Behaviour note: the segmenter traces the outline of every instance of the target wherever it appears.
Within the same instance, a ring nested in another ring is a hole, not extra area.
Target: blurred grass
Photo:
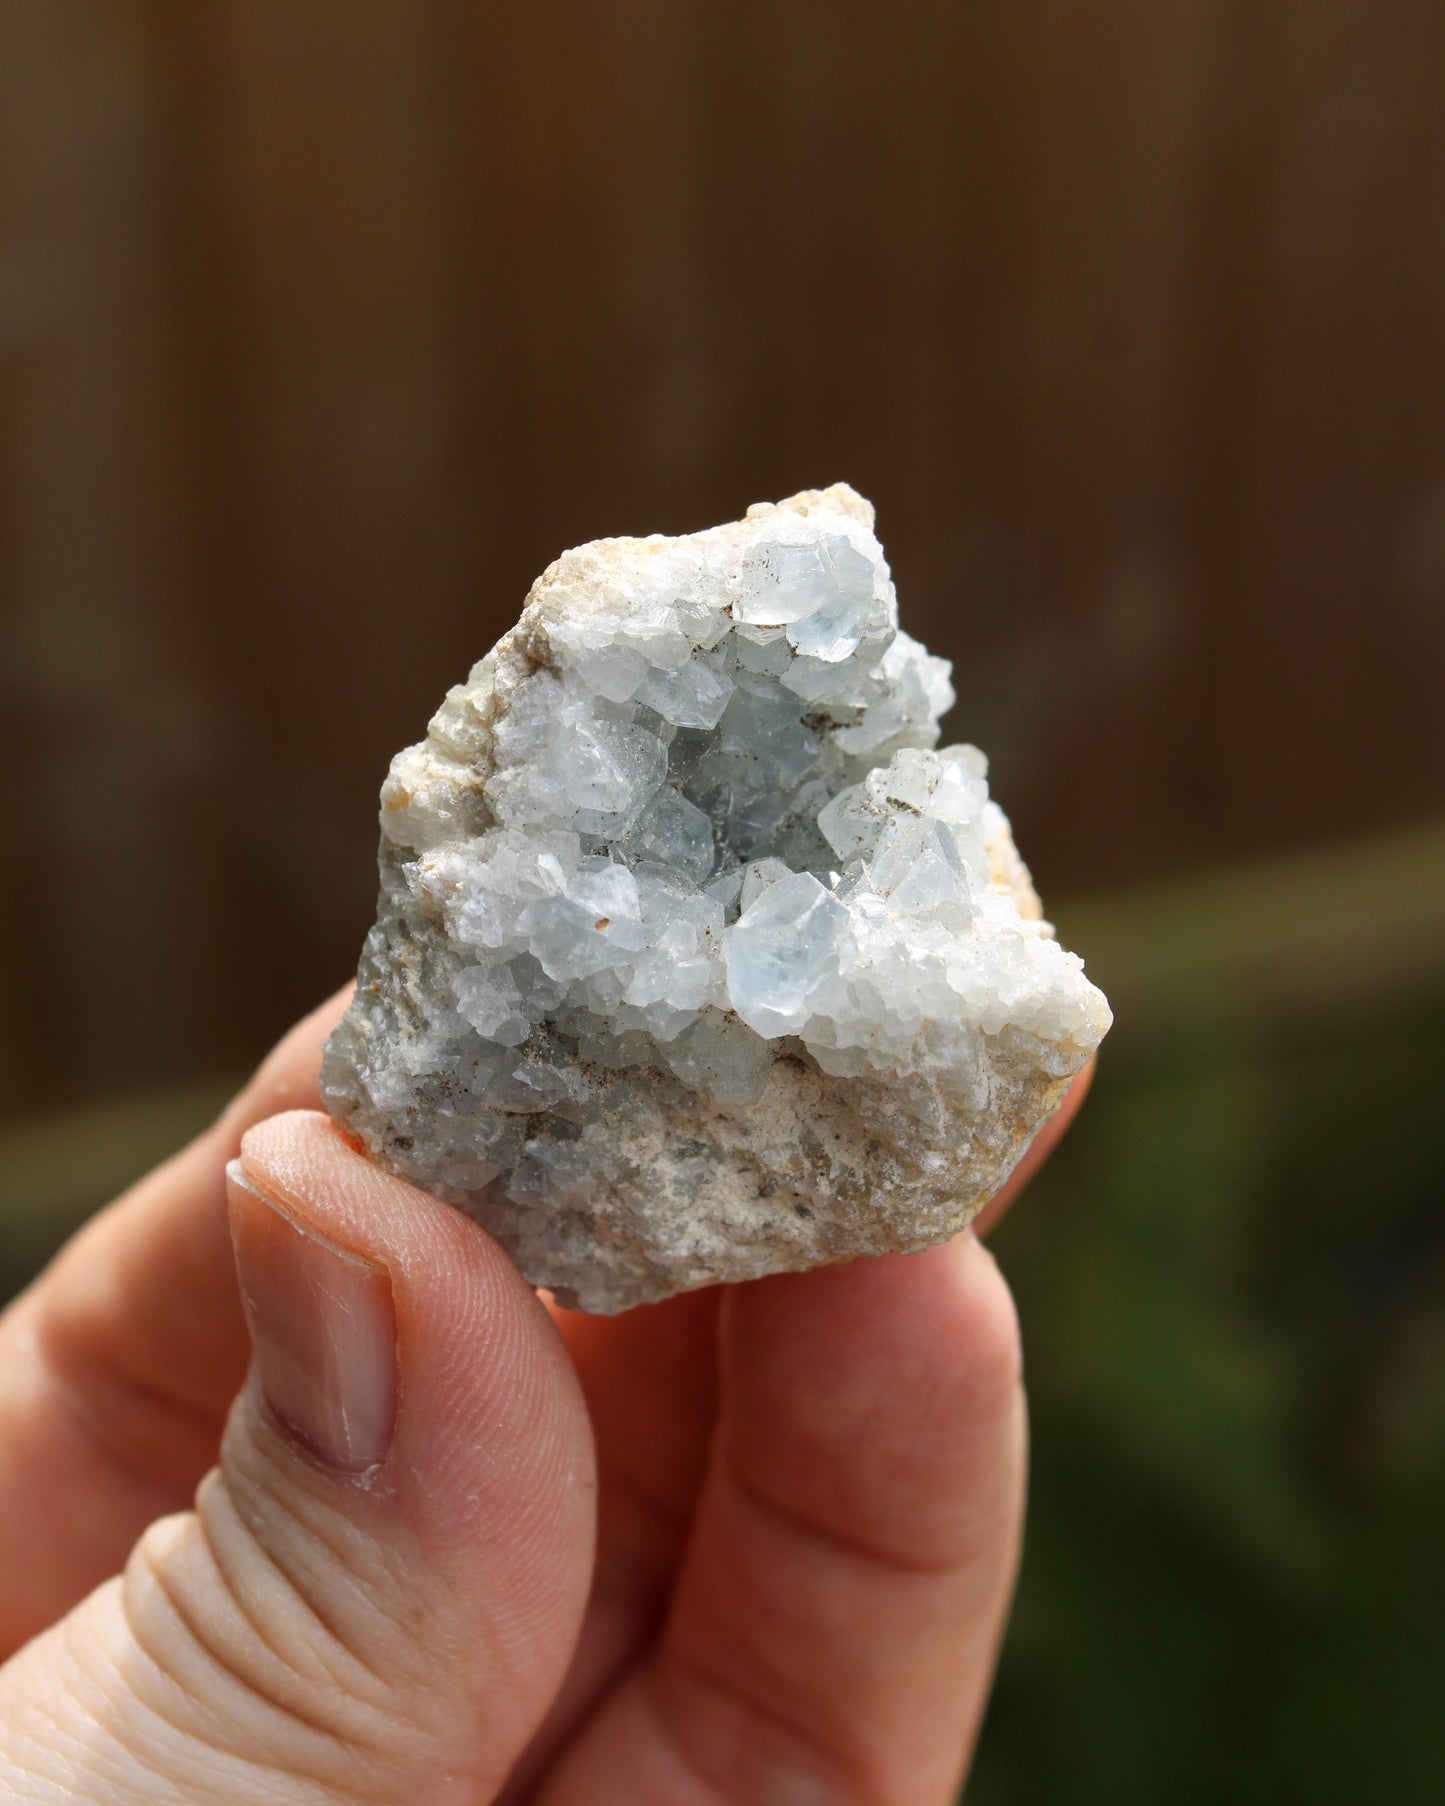
[[[119,1095],[104,1104],[56,1113],[25,1122],[0,1126],[0,1300],[7,1299],[29,1282],[59,1245],[101,1205],[180,1148],[212,1120],[239,1087],[240,1077],[204,1080],[159,1091]]]
[[[1445,1797],[1442,1511],[1445,1479],[1445,835],[1434,828],[1058,912],[1066,944],[1083,946],[1118,1015],[1088,1106],[1060,1157],[994,1238],[1024,1317],[1034,1444],[1029,1528],[1018,1602],[969,1798],[970,1806],[1107,1801],[1113,1806],[1268,1801],[1435,1803]]]
[[[1445,1799],[1441,1521],[1445,1495],[1445,1183],[1445,824],[1057,908],[1064,942],[1082,948],[1117,1012],[1090,1103],[1060,1155],[994,1239],[1024,1316],[1035,1440],[1030,1522],[1018,1602],[972,1785],[969,1806],[1280,1801],[1423,1803]],[[228,1080],[133,1098],[0,1131],[0,1295],[17,1289],[89,1210],[201,1128],[234,1088]]]

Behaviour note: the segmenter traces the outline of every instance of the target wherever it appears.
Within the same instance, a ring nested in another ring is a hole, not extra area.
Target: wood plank
[[[912,627],[956,660],[961,701],[951,730],[978,739],[1049,895],[1445,810],[1445,330],[1445,10],[1434,0],[902,0],[883,8],[794,0],[481,8],[465,0],[356,0],[342,19],[318,0],[69,0],[0,11],[0,105],[13,148],[0,174],[0,742],[18,778],[11,825],[23,877],[0,890],[0,934],[16,956],[0,1021],[1,1110],[212,1060],[239,1067],[351,962],[370,909],[373,794],[389,753],[418,733],[442,691],[513,619],[530,580],[563,546],[606,531],[696,528],[795,487],[846,476],[875,495]]]
[[[10,1111],[68,1091],[107,1088],[122,1070],[136,1083],[169,1069],[205,1023],[204,981],[218,953],[157,850],[168,846],[191,799],[213,780],[221,750],[211,728],[195,636],[186,615],[191,550],[178,481],[182,458],[165,268],[165,223],[156,204],[156,172],[166,156],[154,70],[131,7],[76,4],[0,10],[0,108],[8,141],[3,190],[0,361],[0,739],[8,773],[7,880],[0,888],[0,941],[9,951],[0,1021],[0,1088]]]

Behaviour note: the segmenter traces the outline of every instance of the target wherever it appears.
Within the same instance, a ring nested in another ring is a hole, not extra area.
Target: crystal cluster
[[[535,584],[519,623],[445,700],[423,741],[397,755],[383,789],[380,910],[362,955],[356,999],[326,1048],[322,1087],[333,1114],[383,1164],[466,1209],[503,1242],[529,1280],[579,1308],[609,1312],[696,1286],[937,1241],[959,1230],[1000,1184],[1110,1025],[1106,1000],[1052,936],[974,747],[931,750],[952,697],[948,666],[898,629],[895,593],[867,503],[843,485],[750,509],[744,521],[685,537],[605,540],[565,553]]]

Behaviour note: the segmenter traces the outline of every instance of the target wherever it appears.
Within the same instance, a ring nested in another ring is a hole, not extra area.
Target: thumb
[[[316,1113],[292,1112],[251,1129],[229,1174],[232,1232],[253,1347],[250,1376],[230,1415],[218,1467],[200,1486],[194,1511],[158,1521],[140,1539],[125,1569],[0,1671],[0,1796],[38,1802],[318,1802],[480,1802],[491,1799],[561,1683],[580,1620],[591,1571],[594,1483],[590,1430],[570,1366],[544,1309],[494,1243],[459,1213],[368,1164]]]

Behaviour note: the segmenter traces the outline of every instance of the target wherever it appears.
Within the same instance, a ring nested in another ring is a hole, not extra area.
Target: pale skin
[[[94,1220],[0,1320],[0,1658],[0,1798],[22,1802],[482,1806],[947,1806],[968,1769],[1012,1593],[1024,1509],[1026,1433],[1018,1325],[1006,1284],[980,1239],[1047,1156],[1084,1095],[1086,1072],[975,1230],[933,1250],[704,1291],[607,1319],[551,1310],[466,1217],[366,1163],[318,1113],[318,1045],[346,1003],[344,992],[293,1029],[215,1126]],[[363,1274],[386,1325],[386,1358],[346,1435],[386,1439],[380,1459],[339,1465],[287,1417],[248,1336],[235,1272],[274,1275],[300,1244]],[[245,1137],[240,1182],[228,1200],[224,1171]]]

